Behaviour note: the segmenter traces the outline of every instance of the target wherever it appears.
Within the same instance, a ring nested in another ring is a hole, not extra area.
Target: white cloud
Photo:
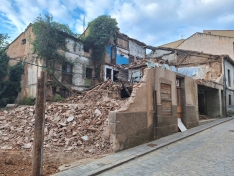
[[[182,34],[186,38],[196,32],[200,32],[204,29],[234,29],[234,16],[233,12],[234,2],[233,0],[225,0],[225,2],[220,0],[173,0],[117,0],[85,0],[81,1],[73,0],[13,0],[1,0],[0,12],[2,17],[0,20],[4,20],[2,28],[6,28],[6,24],[11,24],[15,29],[15,37],[26,28],[26,26],[36,18],[39,14],[50,13],[54,16],[54,20],[63,23],[67,24],[74,29],[74,32],[81,33],[83,32],[83,19],[85,14],[86,24],[95,18],[100,15],[106,14],[116,18],[121,31],[132,37],[151,45],[158,45],[180,39]],[[8,29],[12,31],[12,26]]]

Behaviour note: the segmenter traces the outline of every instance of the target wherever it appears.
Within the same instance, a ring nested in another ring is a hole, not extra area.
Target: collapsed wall
[[[109,118],[111,138],[113,145],[113,151],[118,151],[136,146],[137,145],[142,144],[153,139],[156,139],[178,132],[178,125],[177,118],[180,118],[187,128],[191,128],[198,125],[197,85],[192,78],[181,75],[178,76],[177,73],[158,67],[153,68],[146,68],[144,71],[144,75],[141,82],[133,86],[133,90],[131,96],[125,104],[125,106],[115,111],[111,111]],[[176,82],[178,78],[181,82],[178,88]],[[182,93],[178,93],[179,90]]]
[[[109,118],[111,138],[113,145],[112,147],[114,151],[118,151],[138,145],[150,140],[153,138],[153,117],[154,113],[153,106],[153,89],[154,79],[153,75],[155,70],[153,69],[146,68],[141,82],[134,85],[133,90],[131,96],[125,104],[125,106],[116,111],[111,111]]]

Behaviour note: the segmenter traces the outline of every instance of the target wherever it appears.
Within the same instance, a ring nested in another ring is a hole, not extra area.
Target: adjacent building
[[[198,86],[198,109],[200,115],[207,115],[214,118],[218,117],[222,117],[233,113],[234,111],[233,107],[234,103],[233,96],[234,91],[233,87],[234,81],[234,61],[227,55],[216,55],[200,52],[187,50],[158,47],[148,55],[148,58],[155,60],[161,60],[162,63],[165,64],[165,68],[172,70],[183,75],[189,76],[195,80]]]
[[[92,62],[89,58],[89,53],[84,51],[84,47],[80,40],[72,36],[67,35],[66,41],[67,49],[69,50],[65,51],[59,50],[58,52],[63,53],[68,61],[63,64],[56,63],[54,75],[57,80],[68,86],[72,89],[77,90],[83,90],[93,85],[92,79],[93,69]],[[24,32],[19,35],[9,46],[7,50],[7,54],[10,58],[9,64],[12,66],[21,60],[25,63],[24,72],[22,78],[21,87],[22,89],[19,98],[32,96],[36,98],[36,92],[37,78],[40,77],[41,71],[46,68],[48,63],[41,59],[35,54],[33,52],[33,48],[31,40],[33,39],[34,35],[32,31],[32,27],[33,26],[29,25]],[[53,88],[48,90],[47,96],[53,96],[53,93],[58,93],[64,96],[67,96],[67,91],[58,85],[57,86],[53,86]]]
[[[110,42],[106,48],[106,52],[104,70],[104,80],[108,78],[114,81],[116,80],[115,75],[118,74],[126,80],[130,80],[128,68],[124,67],[138,60],[144,59],[146,56],[146,50],[145,48],[146,44],[135,39],[131,38],[126,35],[119,32],[117,32],[116,35],[116,40],[112,42]]]
[[[197,51],[217,55],[229,55],[233,60],[234,58],[234,36],[231,35],[231,34],[228,36],[223,35],[225,34],[219,35],[216,34],[220,34],[220,33],[209,31],[211,32],[204,33],[200,33],[198,32],[194,34],[185,40],[175,48],[180,49]]]

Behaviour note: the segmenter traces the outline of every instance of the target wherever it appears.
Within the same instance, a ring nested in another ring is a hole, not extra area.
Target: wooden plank
[[[167,84],[161,83],[161,97],[162,111],[162,115],[165,116],[170,116],[172,113],[171,96],[171,85]]]

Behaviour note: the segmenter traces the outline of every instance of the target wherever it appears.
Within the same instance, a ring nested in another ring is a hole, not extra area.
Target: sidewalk
[[[219,119],[212,122],[201,125],[197,127],[192,128],[182,133],[180,132],[176,133],[172,135],[161,138],[157,140],[152,141],[148,143],[137,146],[117,153],[115,153],[103,158],[95,160],[94,162],[89,163],[85,165],[81,165],[73,167],[55,174],[54,176],[74,176],[83,175],[81,176],[88,175],[96,175],[104,171],[112,168],[122,164],[139,157],[149,153],[163,147],[175,142],[193,135],[220,124],[234,119],[234,117],[229,117],[227,118]]]

